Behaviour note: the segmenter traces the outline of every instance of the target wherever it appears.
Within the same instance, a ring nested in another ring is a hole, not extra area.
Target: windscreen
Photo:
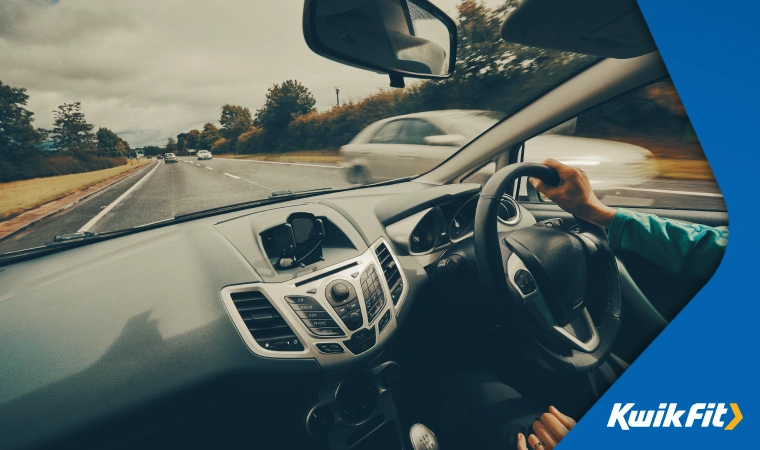
[[[450,79],[435,81],[407,79],[405,89],[390,89],[388,76],[345,66],[310,52],[302,35],[303,2],[217,1],[188,0],[183,2],[119,0],[2,0],[0,6],[0,160],[0,254],[44,245],[58,235],[83,232],[104,233],[174,220],[178,216],[291,192],[352,187],[417,175],[429,171],[502,119],[593,62],[595,58],[507,44],[499,38],[499,23],[520,2],[497,0],[436,0],[432,1],[459,24],[456,71]],[[197,158],[210,151],[214,158]]]

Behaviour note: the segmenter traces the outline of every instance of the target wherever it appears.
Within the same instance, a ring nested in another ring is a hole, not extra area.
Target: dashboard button
[[[346,305],[348,311],[356,311],[360,309],[360,307],[358,299]]]
[[[305,319],[301,320],[310,328],[333,328],[338,326],[334,320],[330,319],[319,319],[315,320]]]
[[[333,308],[338,315],[341,316],[342,316],[349,312],[348,305],[344,305],[340,306],[337,306]]]
[[[322,319],[329,319],[332,317],[325,311],[295,311],[299,318],[304,319],[309,319],[313,320]]]
[[[378,332],[381,333],[388,324],[390,322],[391,314],[390,308],[389,310],[388,310],[384,313],[382,317],[378,323]]]
[[[324,311],[324,310],[321,305],[317,304],[290,304],[291,308],[295,311]]]
[[[363,318],[359,312],[353,312],[344,317],[344,321],[350,330],[355,330],[359,328],[363,325]]]
[[[344,352],[343,348],[340,344],[334,343],[319,343],[315,345],[321,353],[331,354],[342,353]]]
[[[310,328],[311,332],[318,336],[343,336],[344,334],[341,328]]]
[[[375,335],[375,331],[373,326],[373,328],[369,328],[360,330],[354,333],[349,340],[343,341],[346,346],[356,345],[371,337]]]
[[[319,305],[318,301],[312,297],[306,296],[286,296],[285,299],[290,304],[310,304]]]
[[[376,336],[373,334],[370,338],[358,344],[351,346],[346,346],[353,354],[358,355],[368,350],[374,346],[376,342]]]

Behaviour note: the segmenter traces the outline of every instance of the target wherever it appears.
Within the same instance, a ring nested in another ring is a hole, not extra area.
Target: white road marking
[[[240,159],[222,158],[217,158],[226,160],[243,162],[260,163],[269,164],[292,165],[299,166],[314,167],[336,169],[347,169],[345,167],[330,165],[315,164],[301,163],[277,162]]]
[[[206,169],[211,170],[213,171],[214,169],[210,167],[205,167]]]
[[[155,163],[155,167],[146,175],[105,208],[101,210],[99,214],[94,217],[78,230],[78,232],[83,232],[88,231],[111,210],[132,192],[144,183],[161,165],[160,163]]]
[[[200,167],[201,165],[202,164],[198,164],[196,163],[195,165]]]
[[[224,173],[224,175],[225,175],[232,178],[236,179],[240,179],[240,177],[238,176],[232,175],[228,173]]]
[[[679,191],[659,189],[637,188],[625,187],[623,188],[617,188],[603,189],[606,190],[625,190],[646,192],[659,193],[669,194],[684,195],[693,196],[712,197],[717,197],[722,199],[723,195],[719,193],[690,192],[688,191]]]
[[[260,187],[269,191],[274,192],[274,189],[263,185],[252,181],[244,180],[243,181],[249,182],[247,183],[252,184]]]

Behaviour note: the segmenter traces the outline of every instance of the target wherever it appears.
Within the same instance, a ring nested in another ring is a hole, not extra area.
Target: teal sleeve
[[[613,250],[624,250],[633,252],[673,272],[694,277],[709,278],[717,268],[724,254],[728,238],[728,227],[712,227],[660,218],[655,215],[640,213],[620,208],[615,215],[610,226],[608,235],[610,244]]]

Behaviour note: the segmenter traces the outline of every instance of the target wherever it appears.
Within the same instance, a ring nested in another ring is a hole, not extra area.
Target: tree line
[[[108,128],[102,127],[93,133],[94,126],[87,121],[81,109],[81,102],[67,103],[60,105],[54,113],[53,128],[49,130],[33,127],[34,114],[25,108],[29,97],[24,88],[18,88],[7,85],[0,81],[0,182],[84,172],[103,169],[125,164],[132,151],[128,143]],[[42,150],[46,144],[53,150],[48,151]]]

